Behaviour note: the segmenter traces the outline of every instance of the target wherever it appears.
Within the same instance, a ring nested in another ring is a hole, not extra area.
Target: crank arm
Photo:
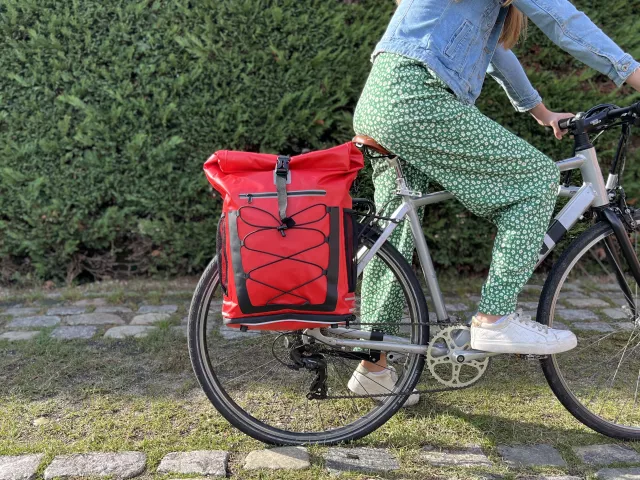
[[[486,358],[495,356],[501,353],[487,352],[479,350],[454,350],[452,353],[453,358],[455,358],[458,363],[462,364],[467,363],[471,361],[480,361]]]

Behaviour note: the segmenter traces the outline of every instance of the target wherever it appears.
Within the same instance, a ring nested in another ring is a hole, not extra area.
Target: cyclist
[[[557,122],[573,115],[548,110],[511,50],[530,19],[557,45],[591,67],[609,76],[619,86],[625,82],[640,92],[640,65],[567,0],[403,0],[397,0],[399,6],[371,57],[373,66],[353,116],[355,134],[367,135],[404,160],[405,179],[413,190],[425,191],[430,177],[448,190],[474,214],[493,220],[497,227],[491,265],[471,327],[471,348],[498,353],[553,354],[569,350],[578,344],[574,333],[545,328],[515,310],[518,294],[531,275],[555,204],[560,174],[553,160],[481,113],[474,105],[487,72],[502,86],[516,111],[529,112],[540,125],[552,127],[557,139],[564,135]],[[363,274],[361,321],[393,334],[402,314],[402,294],[390,271],[378,260],[373,260]],[[383,356],[378,363],[362,362],[349,380],[349,388],[357,394],[387,393],[396,384],[396,373]],[[395,197],[395,174],[384,161],[373,163],[376,207],[381,208],[389,201],[384,214],[390,214],[401,201]],[[407,259],[411,259],[414,246],[408,222],[395,230],[390,240]],[[404,405],[416,404],[419,395],[413,393]]]

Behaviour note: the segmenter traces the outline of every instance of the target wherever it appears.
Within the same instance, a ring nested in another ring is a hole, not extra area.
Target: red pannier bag
[[[218,227],[217,248],[219,273],[223,297],[222,315],[226,326],[254,330],[294,330],[342,324],[353,318],[355,307],[355,287],[357,275],[355,225],[350,211],[352,204],[349,189],[358,172],[363,166],[363,155],[351,142],[336,147],[291,157],[266,154],[221,150],[211,156],[203,167],[210,184],[223,196],[223,212]]]

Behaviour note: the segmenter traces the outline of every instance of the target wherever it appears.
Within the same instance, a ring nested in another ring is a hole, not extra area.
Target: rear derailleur
[[[376,363],[380,358],[380,352],[372,350],[368,352],[362,352],[344,351],[316,344],[312,338],[297,334],[285,334],[283,335],[286,348],[288,349],[290,362],[282,362],[289,368],[296,371],[304,369],[312,371],[316,375],[306,396],[310,400],[314,399],[319,400],[328,399],[327,378],[327,364],[326,357],[339,357],[346,358],[350,360],[364,360]]]
[[[318,399],[327,399],[327,364],[322,354],[316,353],[307,353],[307,345],[302,344],[290,349],[289,355],[294,364],[287,365],[292,369],[297,371],[303,368],[314,372],[316,376],[306,396],[309,400]]]

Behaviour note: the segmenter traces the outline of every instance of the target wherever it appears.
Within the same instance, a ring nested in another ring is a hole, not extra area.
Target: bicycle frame
[[[536,266],[537,268],[563,237],[588,210],[595,207],[601,207],[605,218],[612,226],[626,257],[633,257],[633,261],[629,261],[636,280],[640,281],[640,266],[635,255],[629,255],[624,246],[631,247],[626,231],[620,219],[610,210],[606,208],[610,202],[609,192],[618,186],[618,176],[610,173],[605,184],[594,146],[582,150],[573,157],[556,162],[560,172],[580,169],[583,180],[583,186],[559,186],[558,196],[571,197],[568,202],[552,221],[546,233]],[[363,270],[401,222],[408,218],[419,260],[435,310],[438,322],[450,322],[443,295],[438,282],[436,273],[422,228],[422,222],[417,212],[420,207],[442,202],[454,198],[450,192],[444,191],[423,195],[408,188],[397,155],[386,159],[397,175],[397,193],[402,199],[402,203],[392,214],[389,222],[371,248],[362,252],[358,262],[358,276],[362,274]],[[339,327],[329,330],[334,333],[353,338],[353,341],[324,335],[319,329],[307,330],[306,335],[313,337],[323,343],[338,347],[355,347],[415,354],[426,353],[427,346],[413,345],[405,338],[388,335],[372,339],[367,331]],[[468,350],[459,353],[470,360],[496,354]]]

